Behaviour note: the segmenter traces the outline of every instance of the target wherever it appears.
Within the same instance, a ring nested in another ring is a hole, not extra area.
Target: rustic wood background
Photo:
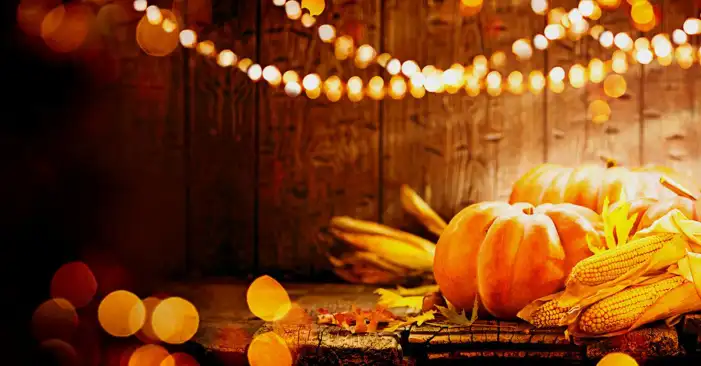
[[[613,110],[610,122],[594,125],[587,115],[588,102],[602,95],[601,84],[555,93],[468,97],[464,92],[395,100],[329,103],[326,99],[288,98],[281,89],[253,82],[236,69],[223,69],[191,51],[179,50],[165,58],[145,56],[134,42],[134,23],[129,23],[111,51],[122,74],[111,87],[115,96],[105,109],[102,156],[124,179],[125,192],[102,231],[102,238],[111,241],[124,260],[151,273],[193,277],[269,273],[281,279],[330,280],[327,262],[316,250],[317,235],[334,215],[346,215],[409,228],[413,222],[401,210],[398,194],[400,185],[407,182],[446,219],[474,201],[507,198],[513,181],[536,164],[547,161],[568,164],[599,161],[601,153],[616,158],[625,165],[664,164],[701,177],[699,98],[698,64],[686,71],[675,65],[665,68],[631,64],[626,95],[610,103]],[[509,54],[513,40],[541,32],[545,21],[531,12],[529,0],[487,0],[478,16],[460,17],[457,0],[329,0],[319,22],[330,22],[342,30],[362,30],[361,41],[397,57],[446,68],[456,61],[468,64],[474,56],[502,50]],[[349,62],[335,61],[331,47],[321,42],[315,32],[285,18],[284,11],[269,0],[178,0],[175,5],[204,37],[260,63],[325,76],[336,74],[344,79],[357,74],[367,80],[381,69],[358,70]],[[609,60],[611,53],[589,38],[576,42],[558,42],[525,63],[510,62],[507,71],[571,66],[594,55]],[[680,27],[686,17],[698,14],[696,2],[663,0],[663,22],[651,34]],[[625,12],[606,13],[598,22],[613,30],[631,30]],[[576,0],[552,0],[551,6],[575,7]]]

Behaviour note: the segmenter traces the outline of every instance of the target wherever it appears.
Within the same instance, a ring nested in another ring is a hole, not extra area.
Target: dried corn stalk
[[[411,188],[405,184],[401,186],[400,191],[401,203],[404,210],[411,214],[429,230],[439,237],[447,226],[447,223]]]

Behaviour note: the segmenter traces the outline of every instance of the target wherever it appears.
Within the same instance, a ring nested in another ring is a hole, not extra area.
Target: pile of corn
[[[328,231],[330,237],[322,235],[322,241],[328,244],[324,251],[336,274],[348,282],[378,285],[411,284],[427,283],[432,281],[432,269],[435,250],[435,243],[413,234],[384,225],[368,221],[360,220],[345,216],[333,217]],[[431,232],[438,236],[447,225],[415,191],[405,185],[400,190],[402,207]]]
[[[572,269],[563,292],[539,300],[520,311],[519,316],[538,328],[567,326],[570,334],[580,338],[607,336],[624,333],[647,323],[662,319],[675,320],[683,313],[701,309],[700,286],[695,284],[693,273],[701,273],[701,257],[693,252],[701,252],[694,234],[689,235],[689,230],[679,229],[682,222],[694,227],[693,231],[700,235],[701,224],[697,222],[692,223],[676,210],[657,221],[663,220],[648,231],[635,236],[630,242],[596,254],[580,262]]]

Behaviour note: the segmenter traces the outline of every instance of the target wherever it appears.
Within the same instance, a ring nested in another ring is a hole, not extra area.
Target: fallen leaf
[[[425,286],[421,286],[413,288],[406,288],[399,286],[397,288],[397,294],[401,296],[421,296],[440,291],[438,285],[427,285]]]
[[[408,318],[404,321],[399,321],[390,323],[387,327],[383,329],[383,332],[390,332],[388,333],[394,332],[400,327],[407,326],[411,325],[415,323],[420,327],[424,322],[435,319],[435,315],[436,311],[435,310],[431,310],[417,316]]]
[[[423,302],[423,296],[410,296],[404,297],[393,291],[379,288],[374,292],[380,295],[380,298],[377,303],[379,305],[385,306],[388,308],[392,308],[407,307],[417,312],[421,310]]]
[[[459,313],[453,308],[439,306],[435,306],[443,316],[451,323],[463,326],[470,326],[477,320],[478,316],[479,304],[479,299],[476,295],[474,301],[470,319],[467,319],[464,310]]]

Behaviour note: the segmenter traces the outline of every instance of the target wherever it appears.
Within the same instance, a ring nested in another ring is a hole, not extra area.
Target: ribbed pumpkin
[[[603,245],[601,217],[589,208],[568,204],[546,204],[535,207],[529,203],[483,202],[466,207],[454,217],[440,237],[436,247],[433,267],[435,279],[446,299],[458,308],[470,310],[474,303],[475,296],[479,295],[480,308],[500,319],[514,319],[519,310],[536,299],[556,292],[564,287],[564,282],[575,263],[592,255],[585,238],[589,233],[593,245]]]
[[[542,164],[525,173],[513,186],[510,198],[510,203],[521,202],[526,202],[536,205],[544,203],[571,203],[587,207],[601,214],[605,196],[609,198],[610,203],[614,203],[619,199],[621,192],[625,192],[626,196],[629,200],[640,198],[650,198],[659,200],[674,198],[675,194],[660,184],[660,177],[665,175],[683,183],[688,187],[692,188],[689,179],[669,168],[658,166],[646,166],[632,169],[616,165],[615,161],[608,159],[605,166],[594,164],[585,164],[575,168],[552,164]]]
[[[658,199],[644,197],[630,200],[629,217],[637,213],[636,221],[631,232],[631,234],[648,227],[655,221],[674,209],[678,209],[687,217],[694,220],[699,220],[701,216],[699,211],[701,208],[697,203],[696,195],[691,191],[674,180],[665,179],[660,183],[675,195],[675,197]],[[612,211],[623,202],[618,202],[611,205]]]

